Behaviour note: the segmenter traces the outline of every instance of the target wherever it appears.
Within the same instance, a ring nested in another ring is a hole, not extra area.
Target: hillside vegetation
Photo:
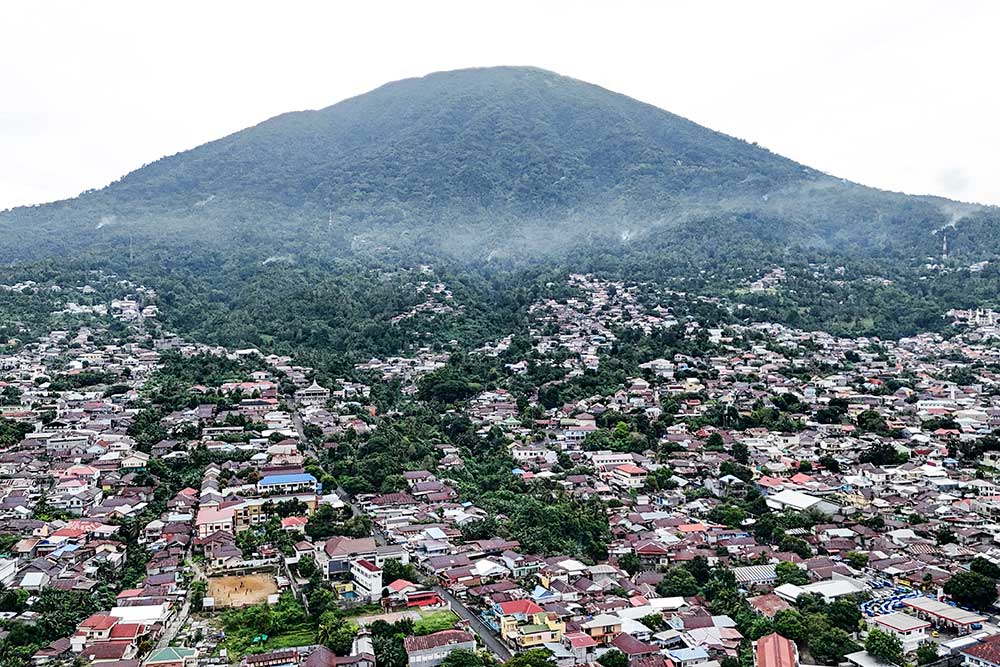
[[[0,258],[10,260],[89,251],[103,256],[124,241],[135,247],[157,244],[172,248],[193,243],[244,247],[266,257],[309,248],[325,257],[361,250],[421,247],[469,259],[558,253],[581,239],[596,237],[616,242],[692,221],[727,218],[726,213],[765,215],[782,245],[849,246],[866,249],[888,246],[923,252],[940,245],[932,232],[974,209],[951,202],[886,193],[841,181],[752,145],[608,90],[538,69],[505,67],[447,72],[396,82],[322,110],[288,113],[213,142],[142,167],[104,189],[51,205],[13,210],[1,215]]]

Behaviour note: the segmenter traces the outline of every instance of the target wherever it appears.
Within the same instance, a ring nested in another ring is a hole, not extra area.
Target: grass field
[[[222,647],[226,648],[231,660],[240,658],[244,655],[294,647],[311,645],[316,643],[315,631],[308,625],[299,625],[284,629],[281,633],[269,636],[266,642],[253,644],[250,637],[238,636],[231,636],[223,642]]]
[[[451,610],[442,610],[430,612],[422,613],[421,618],[414,623],[414,632],[418,635],[423,635],[453,628],[458,617]]]

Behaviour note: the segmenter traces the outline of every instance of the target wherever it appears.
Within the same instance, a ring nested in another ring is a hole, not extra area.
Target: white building
[[[382,570],[371,562],[365,559],[359,559],[352,562],[350,571],[355,584],[355,591],[359,598],[371,601],[375,601],[380,600],[383,586],[382,583]]]
[[[901,641],[904,652],[909,653],[915,651],[919,645],[929,639],[926,630],[931,626],[930,622],[918,619],[904,613],[896,612],[874,617],[868,620],[869,628],[876,628],[882,631],[895,636]]]
[[[320,386],[315,381],[308,387],[300,389],[295,392],[295,404],[301,407],[308,406],[321,406],[326,404],[330,397],[330,390]]]

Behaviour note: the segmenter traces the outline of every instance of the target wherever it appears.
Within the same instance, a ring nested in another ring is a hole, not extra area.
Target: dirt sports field
[[[233,607],[240,607],[267,601],[268,596],[278,592],[277,585],[273,576],[269,574],[253,574],[241,576],[209,577],[207,596],[214,598],[216,608]]]

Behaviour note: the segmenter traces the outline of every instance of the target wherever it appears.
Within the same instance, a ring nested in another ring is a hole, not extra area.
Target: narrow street
[[[172,620],[168,624],[153,650],[158,650],[171,645],[189,617],[190,613],[191,598],[189,593],[186,597],[180,610]],[[192,581],[205,580],[206,577],[197,564],[193,561],[187,561],[194,574]]]
[[[492,630],[485,625],[478,615],[469,609],[449,592],[439,585],[432,588],[446,601],[450,604],[452,611],[462,618],[469,621],[470,627],[490,650],[503,662],[513,657],[511,651],[493,634]]]
[[[171,645],[186,621],[190,612],[190,599],[188,596],[185,600],[179,612],[168,624],[156,645],[153,650],[159,650]]]

